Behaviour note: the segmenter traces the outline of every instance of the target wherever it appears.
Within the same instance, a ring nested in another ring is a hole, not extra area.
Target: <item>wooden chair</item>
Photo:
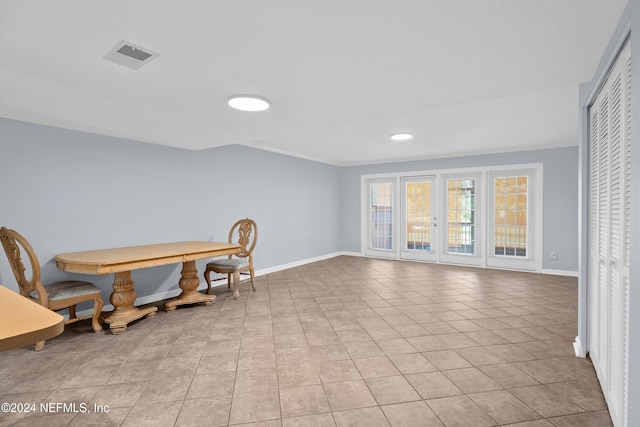
[[[255,221],[247,218],[237,221],[232,227],[229,234],[228,242],[233,243],[238,243],[241,247],[239,252],[233,255],[229,255],[227,259],[219,259],[209,262],[204,273],[204,277],[208,285],[207,293],[210,293],[211,285],[210,272],[214,272],[227,275],[228,287],[231,287],[231,280],[233,276],[233,286],[234,298],[239,298],[239,292],[238,287],[240,280],[240,274],[250,274],[251,286],[255,292],[254,278],[253,253],[257,240],[258,234],[258,230]]]
[[[39,261],[33,249],[22,235],[3,226],[0,230],[0,240],[19,286],[21,295],[35,301],[53,311],[57,311],[65,309],[69,310],[69,320],[65,321],[65,325],[92,317],[92,327],[95,332],[101,331],[100,319],[103,302],[100,293],[100,289],[91,283],[83,281],[63,281],[50,284],[45,286],[40,281],[41,274]],[[76,305],[85,301],[93,301],[94,309],[92,315],[76,317]],[[31,267],[31,279],[27,279],[25,267],[22,260],[20,247],[22,247],[28,256]],[[46,341],[41,341],[36,344],[36,351],[42,350]]]

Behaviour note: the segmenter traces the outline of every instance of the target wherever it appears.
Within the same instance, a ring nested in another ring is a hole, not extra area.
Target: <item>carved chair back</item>
[[[38,296],[38,301],[41,305],[48,306],[48,303],[46,291],[40,281],[40,265],[37,257],[32,247],[24,237],[15,231],[2,227],[0,230],[0,241],[3,247],[14,275],[19,286],[21,295],[28,297],[31,292],[35,290]],[[31,277],[28,278],[26,272],[27,270],[23,262],[20,247],[22,247],[26,253],[31,267]]]
[[[241,247],[239,252],[233,255],[242,258],[251,257],[257,241],[258,230],[255,221],[248,218],[245,218],[237,221],[232,227],[229,234],[229,243],[238,243]]]

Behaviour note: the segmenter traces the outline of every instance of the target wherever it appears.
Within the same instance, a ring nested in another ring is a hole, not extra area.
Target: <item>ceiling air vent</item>
[[[119,41],[102,59],[136,70],[155,59],[158,55],[158,54],[142,47],[125,41]]]

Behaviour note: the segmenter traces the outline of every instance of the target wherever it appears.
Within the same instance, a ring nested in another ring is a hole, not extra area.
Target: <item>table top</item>
[[[89,274],[106,274],[115,273],[137,269],[164,265],[232,254],[236,253],[241,245],[225,242],[193,241],[181,242],[156,244],[118,248],[97,250],[60,254],[55,257],[58,268],[64,271]]]
[[[64,317],[25,297],[0,285],[0,351],[27,346],[56,336],[62,333],[64,329]]]

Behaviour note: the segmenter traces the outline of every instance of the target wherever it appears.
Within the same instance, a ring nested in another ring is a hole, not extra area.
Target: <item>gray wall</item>
[[[57,253],[187,240],[207,240],[226,241],[230,226],[240,217],[252,217],[259,225],[259,240],[255,255],[256,269],[263,269],[329,254],[339,251],[339,175],[337,167],[240,146],[229,146],[200,151],[190,151],[8,120],[0,118],[0,225],[15,229],[28,239],[36,251],[43,267],[43,280],[47,282],[73,277],[92,281],[101,288],[106,301],[110,295],[113,276],[85,276],[57,271],[53,258]],[[133,278],[139,297],[177,289],[180,265],[173,265],[133,271]],[[0,283],[16,291],[17,286],[3,252],[0,258]],[[205,260],[197,264],[201,273]]]
[[[578,147],[566,148],[448,158],[373,165],[347,167],[340,170],[342,183],[341,204],[342,210],[340,223],[342,228],[343,247],[345,251],[361,252],[360,228],[361,220],[361,200],[360,195],[361,175],[370,174],[419,171],[531,163],[543,163],[543,269],[576,272],[578,268],[577,241],[578,229],[576,218],[578,207]],[[560,254],[557,260],[550,260],[548,256],[550,251],[556,251]]]

